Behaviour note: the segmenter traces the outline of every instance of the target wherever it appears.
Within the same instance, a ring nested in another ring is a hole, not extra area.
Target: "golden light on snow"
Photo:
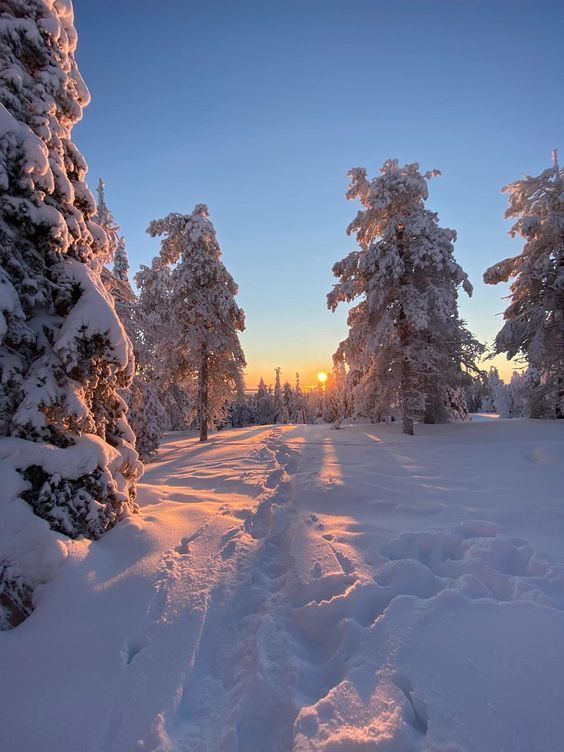
[[[320,384],[324,384],[327,380],[328,379],[328,375],[327,373],[323,371],[319,371],[317,374],[317,379]]]

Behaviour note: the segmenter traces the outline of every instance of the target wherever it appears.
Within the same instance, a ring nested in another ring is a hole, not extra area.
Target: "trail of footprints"
[[[178,750],[194,752],[264,752],[264,738],[269,738],[269,752],[291,752],[299,735],[299,751],[309,749],[307,739],[316,732],[304,715],[298,715],[302,708],[315,705],[346,678],[347,668],[362,649],[364,635],[398,594],[430,598],[446,588],[455,588],[472,598],[486,597],[503,600],[526,597],[564,609],[563,582],[526,542],[502,538],[492,523],[465,522],[452,532],[407,533],[388,542],[370,564],[374,575],[360,574],[335,535],[322,533],[323,525],[314,514],[304,518],[293,502],[291,481],[299,460],[299,452],[283,443],[280,430],[273,430],[261,447],[253,450],[255,458],[269,467],[256,511],[241,511],[242,526],[229,529],[219,537],[216,555],[208,567],[216,573],[216,584],[208,596],[199,644],[180,691],[175,718],[167,719],[167,730]],[[165,555],[143,630],[122,648],[124,666],[130,665],[150,641],[152,628],[166,612],[168,591],[179,578],[194,576],[191,561],[183,562],[211,522]],[[304,591],[290,548],[298,525],[310,525],[333,552],[343,572],[337,575],[314,577]],[[424,739],[428,722],[424,699],[414,689],[408,676],[390,673],[390,680],[404,697],[413,729]],[[219,514],[232,514],[227,508]]]

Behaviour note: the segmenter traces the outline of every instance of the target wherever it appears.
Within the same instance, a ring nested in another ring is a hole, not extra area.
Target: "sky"
[[[331,369],[331,355],[346,334],[346,310],[328,312],[325,297],[334,282],[331,266],[356,247],[345,231],[360,206],[345,199],[348,169],[364,165],[372,178],[387,158],[420,163],[422,171],[438,167],[443,175],[431,182],[427,206],[438,213],[441,225],[457,229],[456,257],[475,287],[472,299],[461,298],[461,311],[475,335],[490,344],[501,325],[507,286],[485,287],[482,272],[492,263],[519,252],[520,242],[509,238],[502,187],[526,174],[537,174],[550,165],[551,149],[564,146],[563,48],[561,38],[563,2],[506,0],[287,0],[283,1],[75,0],[75,20],[79,35],[78,64],[93,98],[73,134],[89,165],[89,184],[93,191],[100,176],[106,181],[106,200],[124,234],[133,273],[158,253],[159,241],[145,234],[148,223],[173,211],[189,214],[197,203],[208,203],[226,265],[240,286],[239,302],[246,311],[247,329],[241,340],[248,360],[247,385],[253,387],[261,376],[272,383],[277,364],[290,382],[298,370],[304,384],[313,383],[317,371]],[[507,376],[513,367],[502,358],[494,361]]]

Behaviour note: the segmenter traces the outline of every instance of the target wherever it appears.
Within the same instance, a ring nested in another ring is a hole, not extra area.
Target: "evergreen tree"
[[[97,189],[96,213],[93,215],[92,220],[103,229],[107,239],[107,244],[104,252],[100,255],[99,260],[105,264],[113,263],[119,240],[119,227],[116,222],[106,203],[105,196],[105,184],[101,177],[99,179]]]
[[[256,417],[254,409],[254,401],[249,398],[242,390],[239,390],[236,398],[229,408],[229,425],[235,428],[251,425],[256,422]]]
[[[283,414],[283,399],[281,381],[281,367],[275,367],[275,383],[273,396],[274,404],[274,423],[285,422],[282,420]]]
[[[225,420],[228,406],[243,383],[243,369],[246,364],[237,333],[244,330],[244,311],[236,305],[237,286],[221,261],[221,252],[207,207],[199,204],[189,216],[173,213],[162,219],[151,222],[148,231],[151,236],[164,236],[161,243],[158,287],[164,291],[156,305],[167,308],[161,312],[169,337],[160,341],[160,348],[167,353],[165,360],[170,366],[170,374],[174,383],[188,385],[196,374],[198,383],[196,402],[201,441],[207,440],[208,426]],[[137,278],[142,288],[150,282],[150,270],[143,269]]]
[[[170,419],[162,402],[157,386],[149,377],[147,381],[148,374],[144,373],[135,376],[131,385],[127,391],[125,398],[128,405],[130,423],[135,433],[135,448],[143,462],[150,460],[156,455],[162,435],[170,427]]]
[[[536,417],[564,418],[564,172],[553,153],[553,166],[536,177],[527,176],[503,188],[509,196],[509,206],[504,216],[516,220],[509,233],[513,237],[519,235],[524,239],[524,245],[520,254],[493,265],[484,273],[484,280],[488,285],[511,281],[511,301],[504,313],[505,322],[495,341],[494,347],[495,353],[505,353],[509,359],[518,356],[524,356],[532,370],[538,374],[538,386],[530,392],[532,414]]]
[[[351,181],[346,198],[360,200],[363,206],[349,227],[348,234],[355,234],[361,248],[334,265],[333,272],[340,280],[328,296],[328,307],[334,311],[339,303],[361,299],[348,313],[349,335],[339,347],[334,359],[348,364],[351,383],[355,384],[354,391],[357,411],[371,416],[392,411],[397,404],[401,407],[403,432],[413,434],[413,420],[436,413],[436,405],[446,402],[447,387],[456,386],[466,368],[475,369],[474,359],[480,348],[459,318],[457,308],[457,292],[460,285],[470,296],[472,288],[466,275],[454,259],[453,250],[456,232],[439,226],[437,214],[425,208],[424,203],[428,196],[427,181],[440,173],[434,171],[421,174],[417,163],[399,167],[397,160],[388,160],[381,169],[379,177],[368,180],[364,168],[353,169],[349,174]]]
[[[301,388],[299,373],[296,373],[296,379],[295,386],[293,393],[292,403],[290,409],[290,422],[298,424],[305,424],[310,423],[305,398]]]
[[[129,265],[124,238],[120,236],[118,239],[116,250],[114,256],[114,261],[113,272],[115,277],[121,282],[129,286],[130,288],[129,275]]]
[[[282,409],[282,417],[280,422],[286,424],[291,422],[291,414],[294,398],[293,389],[290,383],[286,381],[282,387],[282,400],[283,404]]]
[[[86,185],[86,162],[71,140],[71,133],[90,97],[75,63],[76,33],[70,1],[11,0],[2,3],[0,34],[0,275],[0,426],[2,454],[28,482],[22,497],[53,529],[72,537],[98,538],[126,512],[135,509],[136,480],[142,468],[132,447],[134,439],[119,390],[128,386],[133,370],[132,348],[100,277],[110,244],[104,231],[95,222],[96,204]],[[25,563],[19,577],[3,583],[6,563],[0,550],[0,591],[3,604],[12,602],[21,610],[23,594],[36,583],[26,582]]]
[[[469,412],[476,413],[486,409],[484,406],[488,397],[487,380],[487,376],[486,372],[482,371],[480,373],[470,378],[464,386],[465,399]],[[491,409],[493,411],[493,403]]]
[[[112,295],[117,313],[133,346],[135,362],[135,372],[131,385],[119,391],[128,406],[128,416],[131,427],[136,437],[135,446],[140,458],[144,461],[151,459],[157,452],[160,438],[171,425],[160,394],[157,361],[150,335],[152,330],[140,304],[131,287],[128,275],[129,266],[125,241],[119,233],[120,229],[106,203],[104,187],[104,182],[100,179],[98,186],[98,208],[96,216],[110,241],[111,252],[105,257],[108,263],[113,259],[113,272],[106,267],[102,268],[102,278],[107,291]]]
[[[274,404],[273,397],[261,376],[255,397],[256,415],[256,420],[259,425],[268,425],[274,423]]]

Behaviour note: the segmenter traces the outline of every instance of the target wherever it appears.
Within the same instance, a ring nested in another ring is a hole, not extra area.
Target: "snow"
[[[97,542],[65,540],[64,555],[52,551],[52,579],[38,591],[35,612],[16,629],[0,634],[0,662],[5,690],[0,713],[0,749],[170,752],[357,752],[555,752],[563,739],[564,537],[563,473],[564,425],[561,421],[502,420],[488,414],[459,424],[418,426],[416,438],[402,435],[397,424],[343,424],[338,432],[326,425],[253,427],[215,433],[206,445],[189,432],[169,434],[139,486],[141,514],[129,516]],[[3,489],[13,496],[21,490],[19,476],[11,469]]]
[[[14,437],[0,437],[0,459],[11,461],[13,467],[24,469],[32,465],[39,465],[49,474],[59,474],[62,478],[77,479],[82,476],[93,473],[96,468],[108,466],[111,471],[118,471],[121,460],[121,454],[119,450],[111,446],[95,434],[83,434],[75,439],[75,444],[65,448],[61,448],[47,443],[32,442]]]
[[[56,351],[72,364],[78,360],[77,343],[82,339],[102,335],[108,340],[116,363],[123,368],[127,368],[132,356],[131,345],[120,320],[116,315],[111,297],[104,288],[101,278],[101,267],[98,262],[92,261],[92,268],[71,258],[67,258],[61,270],[63,276],[80,286],[82,294],[63,323],[55,346]]]

